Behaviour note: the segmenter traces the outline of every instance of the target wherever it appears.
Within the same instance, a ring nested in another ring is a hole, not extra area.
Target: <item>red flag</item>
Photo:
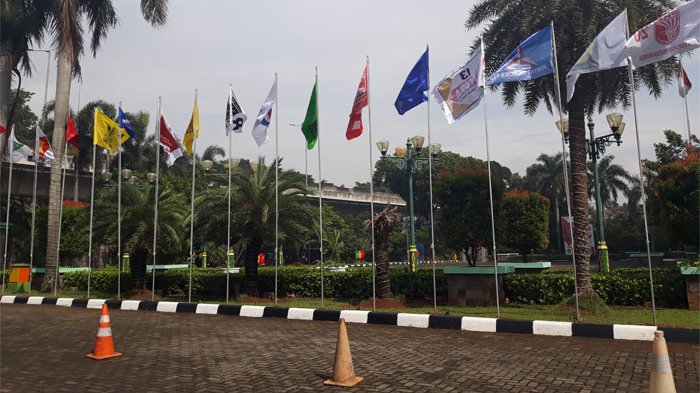
[[[160,140],[159,142],[163,149],[166,155],[166,162],[168,166],[172,166],[177,158],[182,157],[182,151],[180,145],[177,141],[172,134],[165,118],[161,112],[160,121]]]
[[[362,115],[362,109],[368,105],[369,96],[368,95],[368,70],[366,66],[359,84],[350,117],[349,123],[346,132],[346,139],[350,140],[360,136],[363,132]]]
[[[7,131],[6,127],[2,124],[0,124],[0,134],[2,134],[6,132]]]
[[[66,143],[71,145],[76,148],[80,148],[80,143],[77,129],[75,125],[73,120],[69,114],[67,118],[65,138],[66,138]]]
[[[689,79],[687,74],[682,66],[679,66],[678,74],[679,80],[679,95],[682,97],[686,97],[687,94],[692,87],[692,84]]]

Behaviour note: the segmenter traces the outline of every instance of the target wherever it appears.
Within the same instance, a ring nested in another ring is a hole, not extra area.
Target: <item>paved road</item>
[[[0,392],[268,392],[339,391],[343,389],[321,385],[331,373],[338,323],[294,320],[114,310],[110,312],[117,350],[125,356],[99,362],[83,357],[93,348],[100,310],[5,304],[0,308]],[[595,339],[550,337],[501,333],[497,334],[371,325],[347,324],[357,374],[366,378],[354,391],[384,392],[648,392],[651,343]],[[678,392],[699,392],[700,346],[668,343]]]

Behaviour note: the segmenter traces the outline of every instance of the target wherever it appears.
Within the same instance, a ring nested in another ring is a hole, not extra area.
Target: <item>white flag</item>
[[[229,95],[229,99],[228,99],[225,119],[226,125],[226,133],[227,137],[231,132],[242,133],[244,124],[247,119],[247,115],[242,109],[240,105],[237,100],[232,88],[230,87]]]
[[[252,135],[258,146],[261,146],[268,141],[268,136],[267,131],[271,122],[272,114],[276,93],[276,79],[271,89],[258,114],[252,131]]]
[[[636,32],[626,43],[627,48],[634,66],[639,67],[664,60],[675,55],[700,47],[700,0],[694,0],[683,4]]]
[[[435,98],[442,108],[448,123],[452,124],[478,106],[484,94],[485,77],[484,76],[484,60],[482,46],[480,46],[466,64],[455,71],[438,83],[431,92],[432,96]]]
[[[8,146],[10,160],[13,162],[18,162],[22,160],[27,160],[29,156],[33,154],[32,149],[26,145],[23,144],[17,140],[15,134],[14,125],[13,125],[10,136]]]
[[[573,96],[576,82],[580,74],[595,72],[624,66],[626,65],[627,53],[625,45],[627,33],[627,12],[626,9],[620,14],[597,35],[581,57],[577,61],[567,74],[567,103],[571,100]]]

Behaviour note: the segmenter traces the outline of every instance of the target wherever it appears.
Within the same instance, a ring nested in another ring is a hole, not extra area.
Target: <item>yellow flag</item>
[[[193,147],[193,143],[196,138],[198,138],[199,132],[199,112],[197,102],[197,97],[195,94],[195,101],[191,119],[183,139],[183,142],[188,156],[192,156]]]
[[[107,116],[97,108],[95,108],[94,121],[94,144],[102,147],[114,154],[118,151],[120,143],[119,136],[121,133],[121,143],[123,143],[130,138],[125,129],[119,128],[118,124]]]

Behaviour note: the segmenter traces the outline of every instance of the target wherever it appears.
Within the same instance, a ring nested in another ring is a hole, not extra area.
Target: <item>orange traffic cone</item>
[[[355,375],[345,321],[342,317],[339,321],[339,333],[337,342],[335,358],[333,370],[333,375],[331,379],[324,381],[324,384],[347,387],[351,387],[362,381],[364,379]]]
[[[676,393],[674,381],[667,348],[663,331],[655,331],[653,344],[652,359],[652,365],[650,385],[650,393]]]
[[[105,303],[102,307],[96,341],[93,353],[88,354],[85,356],[97,360],[101,360],[114,357],[121,356],[123,353],[115,352],[107,304]]]

